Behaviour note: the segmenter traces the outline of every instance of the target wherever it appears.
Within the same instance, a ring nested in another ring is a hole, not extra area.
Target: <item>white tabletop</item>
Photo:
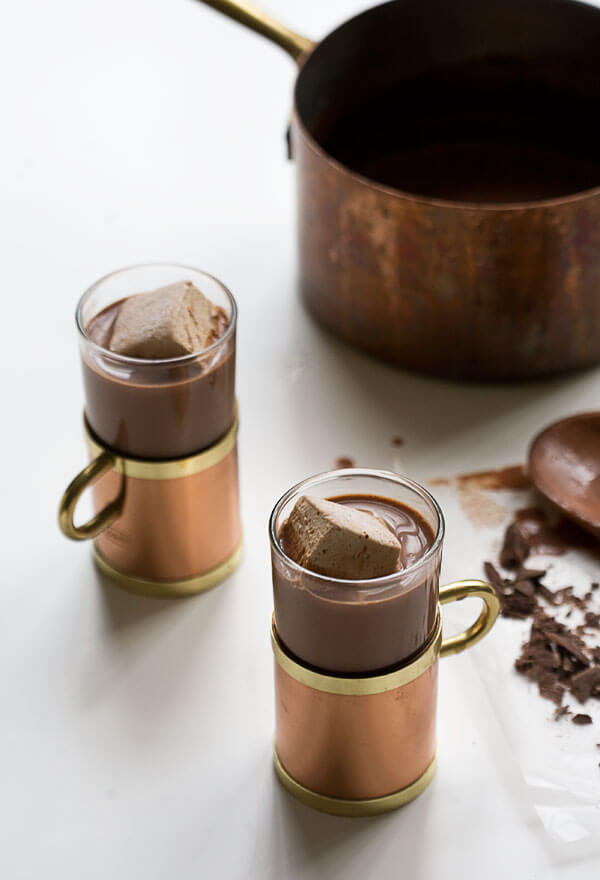
[[[443,663],[439,709],[439,771],[429,791],[402,811],[371,820],[343,820],[319,814],[296,803],[279,787],[271,767],[273,724],[272,662],[268,635],[271,595],[266,523],[273,502],[292,483],[348,455],[364,466],[395,467],[418,479],[520,461],[534,431],[562,413],[597,407],[598,371],[544,383],[507,387],[467,387],[396,372],[351,351],[320,330],[305,314],[295,293],[293,165],[285,159],[284,136],[294,77],[294,65],[280,50],[200,5],[184,0],[108,0],[100,5],[64,0],[12,3],[0,30],[3,129],[2,154],[3,379],[2,608],[0,869],[5,878],[284,878],[588,878],[598,874],[575,850],[553,848],[528,801],[523,781],[489,706],[473,660],[466,654]],[[80,427],[82,396],[73,314],[76,300],[90,282],[113,268],[150,259],[194,264],[220,277],[233,290],[240,307],[238,389],[241,411],[241,484],[245,539],[244,563],[227,583],[206,595],[176,603],[144,600],[101,585],[91,563],[89,545],[68,543],[55,524],[61,490],[86,460]],[[272,9],[291,25],[315,38],[362,6],[354,0],[273,0]],[[479,575],[453,548],[459,524],[449,521],[446,572]],[[390,442],[397,433],[407,441],[399,451]]]

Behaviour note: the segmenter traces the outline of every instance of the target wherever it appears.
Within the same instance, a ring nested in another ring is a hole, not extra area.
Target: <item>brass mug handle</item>
[[[459,634],[443,639],[440,652],[441,657],[452,654],[459,653],[469,648],[484,637],[489,631],[495,622],[499,613],[500,605],[496,592],[490,584],[480,580],[462,580],[447,585],[440,588],[439,600],[440,605],[470,597],[477,597],[483,600],[483,607],[478,617],[473,624]]]
[[[59,525],[64,535],[74,540],[87,540],[97,536],[120,516],[123,505],[125,480],[122,481],[121,489],[118,496],[88,521],[77,527],[74,522],[74,512],[81,494],[103,475],[112,468],[116,460],[114,455],[105,449],[85,467],[71,482],[63,494],[59,507],[58,516]]]

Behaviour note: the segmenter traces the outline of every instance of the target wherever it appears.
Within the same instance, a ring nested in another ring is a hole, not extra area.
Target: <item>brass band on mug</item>
[[[437,669],[439,657],[467,649],[488,633],[497,616],[500,604],[492,587],[481,581],[462,581],[440,588],[440,604],[473,596],[483,599],[483,608],[475,623],[461,634],[443,639],[440,612],[430,640],[411,662],[383,674],[358,676],[328,675],[308,667],[291,656],[279,639],[273,620],[271,637],[275,660],[276,726],[274,766],[278,777],[287,790],[304,803],[322,811],[345,816],[371,815],[395,809],[420,795],[432,779],[435,767],[436,737]]]

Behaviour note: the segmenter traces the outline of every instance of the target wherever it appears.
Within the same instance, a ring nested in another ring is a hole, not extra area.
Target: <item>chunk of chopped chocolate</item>
[[[517,580],[527,579],[535,581],[545,576],[548,572],[544,569],[532,569],[520,564],[517,570],[515,576]]]
[[[553,658],[553,665],[555,669],[560,669],[562,665],[562,657],[557,645],[555,643],[551,643],[550,646],[552,652]]]
[[[526,596],[530,597],[534,595],[536,591],[536,586],[532,581],[528,580],[516,580],[512,585],[514,590],[521,593]]]
[[[351,457],[345,456],[339,456],[335,462],[335,469],[351,468],[355,466],[355,461]]]
[[[501,601],[502,607],[502,612],[503,616],[508,617],[526,618],[532,614],[536,606],[534,597],[527,596],[518,592],[514,592],[510,594],[505,594]]]
[[[570,690],[582,704],[593,694],[596,687],[600,686],[600,666],[593,666],[574,674],[570,680]]]
[[[558,648],[553,652],[551,643],[547,638],[540,624],[542,622],[549,626],[554,622],[542,612],[537,611],[537,618],[532,623],[529,640],[522,647],[521,653],[515,662],[516,671],[523,673],[531,680],[537,683],[540,694],[544,697],[553,701],[557,705],[561,705],[565,688],[560,677],[560,671],[555,664],[555,659]]]
[[[526,565],[529,555],[557,554],[568,549],[588,547],[589,541],[575,526],[560,520],[540,508],[526,508],[515,512],[513,520],[506,529],[498,566],[489,561],[484,563],[485,576],[497,593],[503,617],[523,619],[531,618],[530,633],[514,663],[516,671],[535,683],[541,696],[555,703],[554,719],[572,716],[573,724],[582,725],[593,723],[590,715],[577,713],[565,702],[570,695],[581,703],[600,698],[600,646],[592,647],[589,643],[591,630],[600,631],[600,611],[597,605],[600,582],[593,582],[585,594],[577,594],[571,584],[552,590],[543,582],[548,570]],[[547,612],[548,606],[561,608],[561,622]],[[503,569],[509,569],[511,576],[504,576]]]
[[[573,586],[569,585],[554,592],[553,596],[556,604],[567,604],[584,611],[586,605],[586,601],[575,594]]]
[[[551,605],[556,605],[556,599],[555,594],[544,585],[538,582],[536,585],[536,589],[537,593],[541,596]]]
[[[569,654],[580,662],[583,666],[589,666],[590,660],[581,648],[581,640],[576,636],[557,632],[553,632],[545,629],[541,630],[548,641],[553,642],[566,650]]]
[[[503,545],[499,559],[500,563],[503,567],[508,569],[515,568],[521,564],[528,558],[530,550],[528,541],[523,531],[520,527],[518,523],[514,522],[508,526],[505,533]]]
[[[593,724],[592,719],[590,715],[586,714],[578,713],[571,718],[572,722],[577,725],[584,725]]]
[[[489,582],[496,590],[501,595],[503,595],[505,591],[505,585],[504,580],[498,571],[492,563],[487,560],[484,564],[484,570]]]
[[[544,698],[552,701],[557,704],[561,703],[564,695],[565,687],[551,673],[545,672],[541,672],[538,677],[537,682],[540,695]]]

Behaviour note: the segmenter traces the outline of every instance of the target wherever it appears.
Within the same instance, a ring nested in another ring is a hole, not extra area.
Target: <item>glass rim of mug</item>
[[[120,363],[141,366],[151,369],[160,366],[183,365],[195,361],[198,357],[209,354],[224,344],[235,332],[238,312],[236,300],[230,290],[216,277],[205,271],[189,265],[169,262],[148,262],[129,265],[112,271],[104,275],[87,288],[78,300],[75,312],[75,321],[79,335],[89,346]],[[93,341],[87,332],[82,319],[83,308],[89,297],[104,283],[115,276],[136,270],[158,268],[183,270],[202,275],[215,283],[221,288],[229,302],[231,309],[230,321],[224,333],[209,346],[204,349],[175,357],[154,359],[134,357],[117,353]]]
[[[298,572],[308,574],[313,579],[322,583],[348,585],[361,590],[367,589],[372,585],[376,587],[385,587],[394,583],[399,578],[414,572],[427,563],[439,550],[445,535],[445,519],[440,506],[435,498],[425,487],[408,477],[386,470],[366,468],[346,468],[326,471],[307,478],[294,485],[280,497],[274,506],[269,519],[269,534],[271,545],[281,560]],[[410,566],[380,577],[364,579],[343,579],[321,574],[313,571],[298,563],[285,553],[279,540],[276,529],[277,519],[284,506],[295,495],[301,495],[306,487],[325,483],[333,479],[352,476],[361,477],[376,477],[410,489],[432,505],[438,519],[438,523],[433,542],[424,555]]]

